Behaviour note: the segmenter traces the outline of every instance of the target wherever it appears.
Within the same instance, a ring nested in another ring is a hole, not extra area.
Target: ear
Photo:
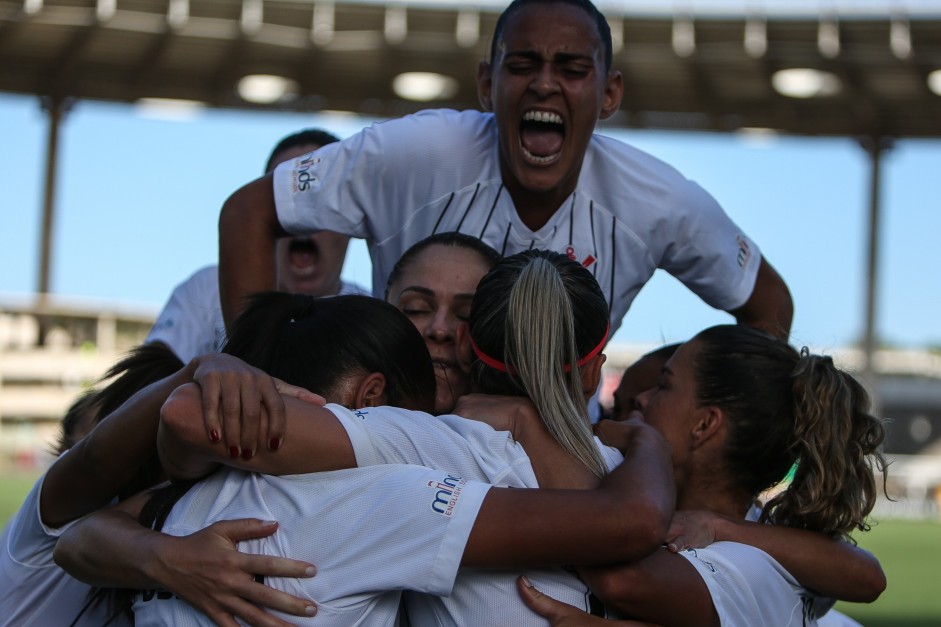
[[[385,377],[382,373],[374,372],[363,377],[360,381],[355,391],[353,408],[370,407],[379,406],[387,404],[387,398],[385,392],[386,381]]]
[[[602,367],[606,360],[606,354],[600,353],[580,368],[582,386],[586,401],[592,397],[600,384]]]
[[[723,410],[715,406],[709,406],[699,409],[700,414],[691,433],[691,443],[693,449],[699,448],[708,442],[715,439],[724,428],[725,422],[725,416]]]
[[[492,69],[490,63],[486,61],[481,61],[478,67],[477,84],[479,101],[484,111],[493,112],[491,90],[492,92]]]
[[[607,119],[616,113],[620,106],[623,94],[623,78],[620,71],[612,71],[607,78],[602,106],[599,119]]]

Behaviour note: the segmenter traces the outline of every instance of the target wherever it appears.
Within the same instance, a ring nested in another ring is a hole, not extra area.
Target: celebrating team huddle
[[[2,625],[414,625],[809,625],[846,619],[830,609],[836,599],[872,602],[886,585],[877,559],[851,542],[874,506],[884,430],[860,384],[830,360],[787,344],[793,309],[789,289],[759,249],[706,191],[668,165],[624,143],[593,134],[597,121],[615,114],[623,91],[606,20],[589,0],[514,0],[500,16],[477,79],[483,112],[432,110],[375,125],[339,142],[328,135],[297,134],[276,147],[265,176],[234,192],[220,212],[220,266],[200,272],[177,290],[146,342],[112,370],[113,381],[75,404],[60,454],[4,533],[0,594]],[[639,291],[659,267],[737,323],[712,327],[626,371],[613,417],[598,421],[604,349]],[[338,279],[348,237],[367,238],[373,262],[373,298]]]

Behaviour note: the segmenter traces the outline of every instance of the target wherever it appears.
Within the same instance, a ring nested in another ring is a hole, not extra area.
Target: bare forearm
[[[333,413],[319,406],[290,397],[285,397],[287,438],[277,452],[262,448],[249,460],[232,456],[222,442],[212,443],[205,435],[199,391],[195,385],[178,389],[163,407],[158,445],[162,463],[173,478],[188,479],[203,476],[218,464],[269,474],[280,475],[343,469],[356,467],[355,455],[347,433]]]
[[[47,525],[57,527],[98,509],[110,502],[144,464],[152,459],[161,406],[174,389],[190,380],[196,365],[191,363],[176,373],[141,390],[102,422],[51,467],[44,481],[41,503],[41,516]]]
[[[244,306],[245,298],[254,293],[275,289],[276,281],[275,246],[277,238],[284,234],[278,221],[274,202],[272,176],[268,175],[244,186],[229,197],[222,208],[219,221],[219,282],[221,303],[226,327],[230,329],[233,322]]]
[[[760,524],[723,517],[718,517],[716,525],[716,540],[734,541],[757,547],[773,557],[804,586],[826,596],[853,602],[873,602],[886,587],[885,575],[878,560],[869,552],[845,542],[814,532],[780,526]]]
[[[56,563],[75,578],[94,586],[145,589],[163,587],[166,582],[159,577],[159,557],[166,548],[162,544],[168,537],[140,525],[131,514],[117,510],[107,510],[78,522],[62,536],[57,544],[54,556]]]
[[[646,432],[638,435],[624,464],[605,477],[597,490],[532,490],[492,489],[488,494],[478,516],[467,545],[462,563],[466,566],[497,567],[519,567],[568,563],[601,564],[637,559],[654,551],[664,539],[673,509],[674,487],[667,446],[653,430],[645,426]]]

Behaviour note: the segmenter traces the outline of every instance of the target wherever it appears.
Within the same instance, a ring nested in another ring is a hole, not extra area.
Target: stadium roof
[[[375,116],[392,116],[430,106],[477,107],[475,79],[478,61],[488,56],[489,40],[501,3],[382,2],[301,0],[0,0],[0,91],[129,102],[150,98],[180,99],[223,108],[269,108],[301,111],[344,110]],[[941,96],[929,89],[929,76],[941,67],[941,7],[927,2],[894,3],[894,13],[868,2],[850,3],[856,11],[833,2],[828,13],[819,14],[796,0],[773,13],[734,14],[720,1],[712,11],[658,12],[645,3],[599,2],[612,24],[616,49],[614,65],[625,74],[625,96],[620,115],[611,123],[625,127],[730,131],[742,128],[768,128],[794,134],[911,137],[941,137]],[[394,93],[393,78],[408,72],[428,72],[444,75],[446,95],[427,101],[406,100]],[[288,95],[266,105],[250,102],[237,91],[240,80],[249,75],[271,75],[287,79]],[[821,96],[796,98],[783,95],[772,86],[776,71],[799,68],[826,72],[817,87],[800,84]]]

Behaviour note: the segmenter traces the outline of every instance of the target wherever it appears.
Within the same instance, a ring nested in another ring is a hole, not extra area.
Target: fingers
[[[269,613],[260,607],[253,604],[250,600],[232,597],[226,600],[224,610],[230,614],[240,619],[245,623],[256,626],[265,627],[291,627],[291,623],[285,621]],[[312,603],[308,605],[310,612],[288,612],[280,608],[271,607],[298,616],[312,616],[316,614],[316,607]],[[272,588],[259,584],[254,585],[274,592]],[[218,622],[216,617],[212,616],[213,620]],[[233,621],[233,625],[238,624]]]
[[[314,616],[317,612],[316,604],[310,600],[294,596],[286,592],[277,590],[262,583],[250,582],[238,591],[240,599],[245,601],[247,606],[252,608],[260,614],[268,614],[262,609],[279,611],[293,616],[306,617]],[[246,619],[243,613],[249,610],[232,611],[241,618]],[[257,623],[249,620],[250,625]]]
[[[234,544],[241,541],[260,538],[269,536],[276,532],[278,528],[278,521],[265,521],[253,518],[247,518],[245,519],[227,520],[214,523],[208,528],[225,537]]]
[[[219,402],[221,394],[221,383],[219,378],[212,377],[207,379],[199,381],[204,424],[206,429],[207,435],[212,443],[216,443],[222,440],[223,427],[221,419]]]
[[[326,399],[321,395],[313,393],[305,388],[287,383],[277,378],[273,378],[277,390],[281,395],[293,397],[303,401],[322,406],[326,404]]]
[[[549,618],[548,610],[542,602],[546,597],[533,586],[524,576],[517,577],[517,586],[519,595],[528,607],[541,616]]]
[[[294,388],[275,378],[271,378],[261,389],[262,401],[266,410],[267,420],[263,431],[260,431],[259,436],[264,442],[268,449],[274,451],[278,450],[283,442],[286,419],[286,408],[280,392],[281,388]]]
[[[530,583],[526,577],[522,576],[517,579],[518,593],[529,608],[539,615],[552,621],[560,619],[569,614],[574,608],[543,594]]]

